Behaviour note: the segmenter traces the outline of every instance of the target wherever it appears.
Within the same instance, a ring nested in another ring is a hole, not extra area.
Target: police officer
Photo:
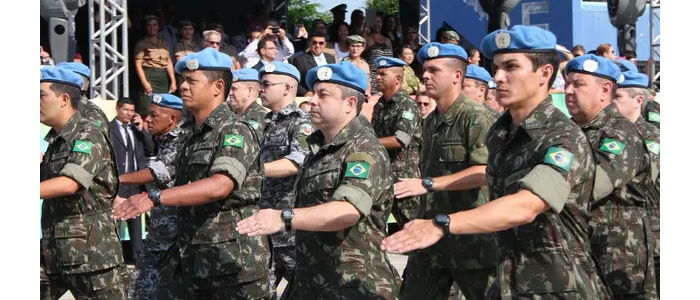
[[[462,92],[466,97],[479,103],[486,107],[495,119],[499,118],[501,114],[486,104],[486,99],[489,89],[490,83],[493,82],[491,76],[486,69],[474,64],[469,64],[466,69],[465,78],[462,85]]]
[[[420,161],[422,179],[404,179],[394,185],[397,198],[426,194],[426,213],[424,217],[431,218],[438,214],[448,214],[477,207],[488,202],[488,190],[486,186],[476,185],[467,186],[473,174],[483,173],[487,162],[488,152],[485,144],[486,134],[494,121],[492,116],[485,107],[462,94],[462,84],[467,66],[467,54],[461,47],[451,44],[430,43],[419,50],[418,59],[423,63],[425,71],[423,75],[427,95],[436,100],[437,109],[424,120]],[[496,273],[497,249],[494,233],[484,234],[447,237],[434,246],[410,255],[406,267],[401,294],[402,299],[447,299],[453,280],[469,300],[483,298]]]
[[[420,172],[418,163],[419,159],[421,136],[422,130],[421,125],[420,111],[414,100],[402,89],[403,79],[403,68],[406,64],[400,59],[382,56],[376,59],[377,71],[377,86],[382,95],[375,106],[373,112],[372,125],[380,142],[386,149],[390,156],[392,172],[395,183],[400,178],[420,178]],[[395,199],[392,206],[392,213],[401,228],[409,221],[421,216],[424,209],[420,196],[414,196],[401,199]]]
[[[40,287],[41,299],[58,299],[69,290],[77,299],[126,299],[126,292],[120,271],[124,265],[121,245],[117,232],[116,223],[110,219],[109,213],[119,185],[117,169],[111,144],[107,135],[94,123],[83,118],[78,111],[83,83],[83,79],[71,70],[58,67],[42,67],[41,71],[40,88],[40,123],[52,128],[45,138],[49,145],[41,165],[40,198],[44,199],[42,210],[42,233],[40,271]]]
[[[268,111],[257,102],[260,87],[258,73],[255,69],[248,68],[233,71],[232,84],[228,100],[229,105],[240,118],[248,122],[255,131],[259,139],[262,139],[264,127],[264,118]]]
[[[109,121],[106,115],[102,109],[94,103],[88,99],[87,95],[89,88],[90,69],[82,63],[74,62],[62,62],[55,66],[70,70],[81,76],[83,80],[83,84],[81,90],[80,105],[78,106],[78,110],[83,118],[90,120],[109,136]]]
[[[655,241],[654,250],[654,256],[655,272],[657,287],[657,293],[659,293],[660,283],[660,133],[659,129],[650,123],[644,120],[641,114],[641,110],[648,101],[648,91],[647,89],[648,79],[647,75],[639,72],[636,66],[628,60],[620,59],[615,59],[622,72],[623,80],[618,85],[613,101],[621,115],[622,115],[633,123],[642,137],[652,163],[652,179],[654,183],[648,195],[651,201],[647,206],[647,213],[649,217],[649,223]]]
[[[133,277],[133,286],[129,288],[134,299],[155,299],[159,295],[173,295],[164,298],[171,299],[176,297],[177,293],[170,290],[183,288],[179,282],[171,282],[170,274],[174,272],[178,260],[169,258],[169,249],[175,244],[177,231],[177,211],[175,206],[160,206],[154,208],[151,213],[148,234],[143,244],[143,248],[136,261]],[[147,168],[138,171],[119,175],[121,185],[142,185],[153,183],[159,189],[168,189],[174,186],[176,173],[175,166],[177,155],[181,150],[187,136],[187,131],[181,127],[182,123],[182,100],[174,95],[166,94],[152,94],[149,109],[149,113],[146,118],[147,130],[154,138],[158,150],[155,161],[149,164]],[[118,207],[122,203],[115,201],[114,207]]]
[[[131,218],[160,205],[178,206],[178,230],[176,246],[171,251],[179,251],[180,263],[174,274],[175,278],[183,278],[190,299],[256,299],[269,297],[269,285],[267,269],[270,255],[267,241],[258,237],[254,238],[239,235],[231,226],[238,221],[257,212],[263,177],[257,137],[250,125],[236,116],[224,102],[230,90],[232,73],[230,57],[211,48],[207,48],[197,53],[188,55],[176,64],[176,72],[183,75],[182,94],[183,105],[195,117],[182,126],[192,131],[184,145],[176,166],[175,187],[164,190],[154,189],[147,195],[132,196],[114,211],[113,217],[119,219]]]
[[[294,209],[273,210],[267,209],[238,223],[237,230],[242,234],[253,236],[281,231],[295,230],[297,263],[294,279],[287,287],[281,299],[395,299],[398,293],[397,272],[391,265],[386,254],[379,249],[381,239],[385,237],[386,224],[393,199],[390,160],[386,150],[380,144],[371,128],[361,122],[359,116],[368,80],[363,71],[348,61],[312,68],[307,75],[308,88],[316,93],[310,100],[312,121],[318,129],[306,139],[312,153],[305,160],[296,189],[297,197]]]
[[[497,83],[499,100],[508,110],[493,124],[486,141],[489,153],[486,171],[472,177],[473,185],[488,184],[491,202],[473,209],[451,214],[439,214],[432,220],[416,220],[406,225],[405,229],[387,238],[383,243],[383,249],[403,252],[426,247],[449,235],[497,232],[499,252],[498,275],[486,297],[490,299],[555,299],[606,299],[608,293],[589,253],[588,228],[588,209],[593,187],[594,165],[590,148],[582,131],[554,106],[548,91],[556,76],[559,59],[555,49],[556,39],[553,34],[537,27],[515,25],[511,30],[498,30],[486,36],[481,43],[483,54],[494,62],[494,79]]]
[[[298,85],[300,81],[299,72],[293,65],[281,62],[270,62],[259,71],[259,77],[262,85],[260,98],[263,105],[271,111],[265,116],[265,127],[261,147],[261,157],[265,165],[265,177],[260,205],[260,209],[290,209],[294,207],[294,186],[305,158],[309,153],[307,138],[315,129],[311,123],[310,114],[297,106],[295,99]],[[270,276],[273,294],[277,286],[283,277],[288,281],[292,281],[295,262],[294,233],[283,231],[270,235],[273,247],[273,272]]]
[[[590,224],[592,228],[591,249],[605,276],[605,280],[611,289],[613,296],[620,299],[657,299],[653,264],[653,242],[647,217],[646,206],[652,204],[647,195],[652,187],[651,168],[650,158],[643,140],[634,124],[620,114],[615,105],[612,105],[617,83],[623,79],[620,69],[614,62],[606,58],[590,54],[573,58],[566,66],[566,104],[573,121],[580,126],[593,150],[596,168]]]

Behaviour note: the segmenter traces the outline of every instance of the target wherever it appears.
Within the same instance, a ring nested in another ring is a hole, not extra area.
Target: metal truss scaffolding
[[[90,41],[89,58],[89,65],[91,70],[90,85],[90,98],[100,95],[102,99],[111,100],[119,99],[121,92],[125,98],[129,96],[128,29],[127,6],[127,0],[89,0],[89,37]]]
[[[420,12],[419,17],[420,15],[419,26],[419,43],[424,44],[431,42],[431,37],[430,14],[430,0],[421,0],[420,7]]]
[[[658,58],[659,63],[660,61],[660,33],[655,32],[654,27],[655,24],[660,22],[660,0],[649,0],[650,8],[650,19],[649,23],[650,29],[650,58],[653,58],[655,54]],[[660,78],[661,72],[656,70],[656,63],[650,64],[649,76],[653,87],[658,89],[660,86]]]

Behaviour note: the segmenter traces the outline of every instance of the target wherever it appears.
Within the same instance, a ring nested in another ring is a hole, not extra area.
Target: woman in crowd
[[[154,93],[172,93],[177,90],[173,64],[170,58],[169,49],[169,44],[163,39],[158,36],[159,22],[157,17],[150,15],[145,17],[146,32],[146,36],[135,45],[134,52],[135,69],[143,88],[143,94],[140,95],[136,108],[137,112],[143,115],[147,114],[147,110],[150,103],[150,95]]]
[[[381,13],[377,13],[376,18],[376,24],[370,27],[370,33],[366,36],[367,42],[367,48],[364,57],[369,64],[370,70],[370,81],[373,94],[379,93],[376,86],[377,68],[375,62],[378,57],[385,56],[392,57],[393,55],[391,40],[381,34],[383,25],[383,16]]]
[[[400,47],[399,51],[399,58],[407,64],[403,67],[404,71],[402,89],[410,95],[415,95],[419,93],[421,84],[414,71],[411,66],[415,60],[415,55],[410,45],[405,44]]]
[[[330,43],[326,44],[328,48],[334,49],[336,57],[336,61],[341,61],[349,55],[349,45],[348,41],[349,29],[349,25],[344,22],[337,25],[337,32],[330,33]]]

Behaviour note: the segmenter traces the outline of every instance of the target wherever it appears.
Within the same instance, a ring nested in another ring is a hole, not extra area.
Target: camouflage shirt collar
[[[254,109],[255,109],[259,106],[261,106],[255,101],[254,101],[239,115],[242,116],[246,115],[246,114]]]
[[[466,101],[467,100],[466,96],[462,93],[461,92],[455,101],[449,108],[447,112],[442,116],[442,120],[446,123],[448,124],[452,124],[459,109]],[[441,117],[439,112],[438,109],[435,109],[435,113],[436,112],[438,117]]]
[[[354,117],[329,143],[324,143],[324,137],[321,131],[317,130],[306,139],[313,154],[316,154],[322,150],[327,149],[332,146],[341,146],[346,143],[354,137],[361,129],[362,125],[358,119],[358,117]]]
[[[268,121],[275,121],[282,116],[286,116],[298,111],[299,109],[298,104],[297,106],[296,101],[292,101],[292,102],[279,111],[279,112],[275,113],[271,111],[265,116],[265,120]]]
[[[548,119],[551,114],[556,108],[553,103],[551,96],[548,96],[533,109],[529,116],[524,119],[518,126],[522,128],[532,137],[536,136],[535,132],[541,129]]]
[[[178,137],[183,134],[183,126],[185,125],[186,121],[183,119],[161,138],[159,138],[160,141],[164,141],[168,139],[173,139]]]
[[[619,114],[614,104],[610,104],[599,112],[592,120],[580,127],[583,128],[600,128],[604,126],[615,114]]]
[[[221,123],[222,120],[226,118],[230,115],[235,115],[230,109],[226,103],[222,103],[214,109],[205,120],[203,124],[209,126],[210,128],[214,128]]]
[[[382,96],[380,99],[380,101],[387,102],[398,102],[402,97],[407,96],[404,90],[403,89],[399,89],[396,93],[393,94],[391,98],[387,99],[386,99]]]

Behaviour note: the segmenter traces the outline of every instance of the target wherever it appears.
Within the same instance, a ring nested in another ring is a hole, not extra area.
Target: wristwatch
[[[153,202],[154,207],[157,207],[161,206],[161,202],[160,200],[161,194],[161,190],[159,189],[151,189],[148,194],[148,198]]]
[[[444,235],[445,236],[450,236],[450,227],[449,229],[450,223],[450,219],[449,215],[443,214],[439,214],[435,215],[434,220],[435,224],[443,229]]]
[[[292,220],[294,216],[294,213],[292,209],[286,208],[287,209],[283,209],[281,213],[281,217],[284,223],[285,223],[285,227],[286,231],[291,231],[292,229]]]
[[[433,188],[433,184],[434,182],[432,177],[427,177],[423,179],[421,183],[423,187],[425,187],[428,191],[429,192],[434,192]]]

